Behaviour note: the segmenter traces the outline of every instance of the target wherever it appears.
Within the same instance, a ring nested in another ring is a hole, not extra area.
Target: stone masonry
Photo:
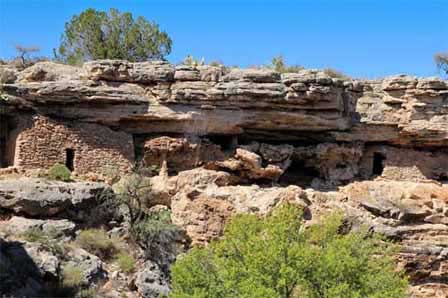
[[[86,123],[62,122],[42,116],[35,116],[32,120],[32,127],[26,129],[19,134],[16,147],[15,165],[19,167],[28,168],[48,168],[57,163],[67,164],[67,150],[73,150],[73,168],[79,174],[84,174],[90,172],[101,172],[104,168],[112,166],[122,170],[128,170],[134,161],[134,152],[132,136],[126,133],[114,131],[107,127],[96,124]]]

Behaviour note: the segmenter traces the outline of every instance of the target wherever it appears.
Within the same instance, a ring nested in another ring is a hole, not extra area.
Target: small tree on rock
[[[65,63],[76,64],[95,59],[123,59],[135,62],[138,61],[146,61],[152,59],[161,59],[170,53],[172,42],[166,32],[160,30],[158,25],[152,22],[148,22],[145,18],[139,17],[134,20],[132,14],[128,12],[123,13],[113,8],[108,12],[100,11],[90,8],[78,15],[75,15],[65,26],[65,31],[62,37],[62,41],[58,49],[55,53],[57,59]]]
[[[304,69],[302,66],[296,65],[287,65],[284,60],[283,56],[277,56],[272,58],[271,63],[268,67],[271,68],[280,73],[292,73],[297,72]]]
[[[147,169],[141,166],[135,166],[132,170],[131,174],[120,178],[120,181],[113,186],[116,198],[119,203],[123,204],[127,207],[129,214],[129,221],[131,228],[135,227],[137,223],[144,219],[145,215],[145,209],[147,209],[151,199],[151,184],[150,179],[147,174]]]
[[[39,52],[41,48],[33,46],[26,47],[19,44],[18,43],[15,47],[18,54],[17,58],[21,61],[22,65],[25,66],[30,54],[32,53]]]

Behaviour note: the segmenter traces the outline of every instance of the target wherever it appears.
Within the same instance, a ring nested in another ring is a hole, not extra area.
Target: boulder
[[[414,77],[409,76],[405,75],[401,75],[397,76],[393,76],[385,78],[382,83],[382,88],[384,91],[388,91],[405,90],[410,88],[414,88],[417,84],[418,83],[416,78]]]
[[[143,264],[143,265],[141,270],[135,274],[135,285],[140,296],[144,298],[151,298],[168,297],[170,289],[167,277],[163,273],[156,264],[148,261]]]
[[[32,260],[39,270],[39,275],[43,277],[48,274],[52,276],[53,278],[57,278],[59,273],[60,260],[60,256],[57,256],[44,245],[36,242],[32,243],[28,242],[23,245],[27,254]]]
[[[68,252],[67,257],[68,261],[62,267],[69,266],[81,269],[82,276],[81,285],[89,287],[107,278],[107,272],[103,263],[98,257],[94,255],[89,253],[81,248],[74,248]]]
[[[270,164],[258,154],[244,148],[236,148],[234,157],[221,161],[217,161],[209,163],[205,167],[209,169],[228,171],[233,173],[237,172],[239,177],[257,180],[262,179],[276,181],[284,172],[289,165],[289,160],[287,160],[282,163],[278,163]],[[263,166],[264,162],[269,164]]]
[[[186,65],[178,65],[177,67],[176,65],[176,70],[174,75],[174,79],[178,81],[200,81],[201,77],[200,73],[198,69],[192,66]]]
[[[230,70],[230,72],[223,77],[223,81],[248,81],[262,83],[272,83],[280,81],[280,73],[273,70],[264,68],[260,69],[243,69],[235,68]]]
[[[167,62],[163,61],[138,62],[134,63],[122,60],[97,60],[84,63],[83,67],[89,79],[96,81],[100,80],[122,82],[129,82],[146,84],[148,83],[172,81],[174,78],[175,70],[173,66]]]
[[[165,136],[149,139],[144,142],[144,154],[143,158],[146,165],[160,167],[164,161],[166,161],[169,172],[178,172],[184,170],[189,170],[201,165],[210,161],[220,160],[224,159],[225,155],[220,146],[215,144],[198,139],[180,138],[174,138]]]
[[[83,182],[74,182],[70,183],[32,178],[20,178],[18,179],[8,179],[0,180],[0,207],[10,210],[16,213],[26,214],[30,216],[54,216],[63,212],[67,213],[76,220],[85,220],[86,213],[91,212],[93,208],[101,203],[101,195],[105,192],[111,191],[105,183]]]
[[[16,81],[18,72],[17,69],[11,67],[3,66],[5,65],[0,65],[0,84],[10,84],[15,82]]]
[[[22,71],[17,79],[21,82],[32,82],[55,81],[61,81],[78,80],[82,74],[82,69],[78,67],[62,64],[51,62],[39,62]]]
[[[58,260],[53,258],[47,251],[44,252],[45,256],[35,261],[39,262],[40,268],[35,262],[25,247],[25,243],[14,241],[7,241],[0,238],[0,266],[1,270],[0,274],[1,278],[0,289],[0,293],[6,297],[36,297],[44,287],[43,282],[43,274],[48,270],[51,275],[53,275],[56,264]]]
[[[2,224],[1,229],[3,229],[10,233],[18,234],[22,234],[28,231],[37,229],[43,231],[41,232],[62,235],[70,235],[74,233],[75,225],[74,223],[66,219],[57,220],[47,219],[49,220],[31,219],[17,216],[13,216],[7,221]]]

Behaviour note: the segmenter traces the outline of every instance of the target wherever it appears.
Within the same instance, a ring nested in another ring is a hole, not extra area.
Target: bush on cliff
[[[336,214],[329,217],[321,224],[305,230],[301,223],[301,211],[295,206],[288,204],[275,210],[271,216],[264,218],[259,218],[254,215],[238,215],[227,225],[223,238],[205,248],[194,248],[186,255],[178,260],[172,268],[172,298],[191,297],[321,297],[406,297],[407,280],[399,273],[394,271],[393,246],[366,232],[341,233],[342,217]]]
[[[79,246],[91,253],[100,257],[101,259],[106,260],[117,254],[119,250],[117,246],[118,246],[117,239],[113,240],[107,234],[103,229],[88,229],[80,232],[78,236],[76,241]]]
[[[54,180],[64,181],[67,182],[71,180],[71,173],[69,169],[64,165],[62,164],[56,163],[49,169],[48,174],[49,179]]]
[[[287,65],[284,60],[283,56],[277,56],[272,58],[271,63],[267,68],[271,68],[280,73],[294,73],[299,72],[299,71],[304,69],[305,68],[299,65]]]
[[[170,53],[172,41],[166,32],[160,30],[158,25],[152,22],[148,22],[145,18],[139,17],[134,20],[132,14],[128,12],[123,13],[113,8],[108,12],[100,11],[90,8],[78,15],[75,15],[65,26],[65,31],[62,37],[62,41],[58,50],[54,50],[57,59],[70,64],[79,64],[87,60],[102,59],[123,59],[134,62],[139,61],[146,61],[150,59],[161,59]]]

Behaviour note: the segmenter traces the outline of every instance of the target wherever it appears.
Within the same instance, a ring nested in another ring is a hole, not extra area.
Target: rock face
[[[137,290],[141,297],[145,298],[168,297],[169,291],[170,289],[166,279],[161,271],[156,264],[149,262],[144,264],[142,271],[136,272],[135,283]]]
[[[173,221],[187,233],[193,243],[203,245],[221,236],[226,221],[234,214],[248,212],[265,215],[284,200],[303,206],[307,225],[316,222],[325,213],[335,209],[343,210],[353,230],[364,225],[397,241],[402,246],[397,263],[409,274],[412,285],[411,297],[448,297],[448,81],[436,78],[419,78],[403,75],[376,80],[355,80],[333,77],[322,71],[310,70],[281,74],[269,69],[230,69],[214,66],[171,65],[160,61],[138,63],[116,60],[86,62],[81,68],[47,62],[36,64],[21,71],[5,66],[0,67],[1,96],[0,106],[0,175],[16,175],[62,163],[79,175],[100,177],[111,169],[126,174],[136,162],[162,169],[160,175],[149,179],[152,185],[151,204],[162,204],[171,209]],[[51,183],[33,179],[8,179],[0,180],[0,207],[16,215],[4,221],[9,230],[46,229],[53,225],[68,235],[72,233],[72,224],[84,224],[98,209],[90,207],[106,186],[98,183]],[[152,261],[135,272],[135,289],[143,297],[166,295],[169,290],[167,269]],[[42,263],[50,275],[55,264],[49,255]],[[87,278],[97,276],[90,264]],[[39,218],[22,219],[22,215]],[[25,285],[32,290],[33,283]],[[39,217],[55,217],[50,220]]]
[[[66,183],[54,181],[50,182],[42,179],[28,178],[23,178],[19,179],[10,179],[0,180],[0,207],[12,211],[30,216],[46,217],[53,216],[57,216],[61,213],[69,214],[75,220],[85,220],[90,216],[84,212],[96,206],[100,200],[102,194],[108,190],[108,186],[102,183],[86,182],[82,182]]]
[[[48,246],[38,242],[6,241],[0,238],[0,259],[2,283],[0,285],[0,294],[5,297],[54,297],[59,294],[50,291],[48,285],[58,281],[58,276],[66,268],[71,267],[80,272],[80,285],[91,287],[101,279],[106,278],[106,272],[103,267],[103,263],[95,256],[87,252],[82,249],[78,249],[64,256],[63,258]],[[56,238],[51,240],[59,241]]]
[[[168,168],[173,171],[178,171],[191,169],[207,162],[224,159],[225,153],[221,150],[220,146],[214,144],[206,140],[186,138],[174,138],[165,136],[149,139],[143,143],[144,154],[143,159],[146,165],[151,166],[156,166],[160,167],[164,161],[168,161]]]
[[[400,265],[416,285],[411,288],[412,297],[442,297],[447,294],[448,244],[448,186],[430,182],[426,183],[395,181],[372,181],[356,182],[340,188],[338,192],[322,192],[311,189],[304,190],[298,186],[261,188],[255,185],[249,186],[230,186],[225,183],[212,183],[218,177],[226,177],[226,173],[203,170],[183,171],[179,176],[171,178],[180,181],[190,178],[190,184],[179,183],[171,202],[174,222],[186,230],[194,243],[203,245],[221,236],[226,222],[233,214],[241,213],[268,214],[276,205],[286,201],[302,206],[309,224],[317,222],[322,215],[334,210],[343,210],[350,222],[353,229],[363,226],[382,234],[395,241],[401,242],[401,251],[398,257]]]
[[[56,220],[47,220],[33,219],[15,216],[14,216],[6,222],[2,223],[2,227],[6,232],[11,233],[21,234],[31,230],[40,230],[45,233],[49,233],[54,232],[69,235],[74,233],[75,225],[74,223],[66,219]]]
[[[135,148],[152,153],[157,145],[151,136],[158,134],[161,138],[166,134],[180,137],[193,136],[197,138],[219,136],[218,144],[230,144],[222,135],[233,136],[234,144],[245,139],[269,142],[340,142],[379,143],[393,146],[446,147],[448,143],[447,110],[447,82],[436,78],[417,78],[406,76],[391,77],[380,81],[361,81],[333,78],[320,71],[303,70],[298,73],[281,74],[265,69],[225,70],[219,67],[203,66],[196,68],[185,66],[175,67],[165,62],[132,63],[115,60],[90,61],[81,68],[61,65],[48,62],[38,63],[9,78],[3,85],[4,108],[2,125],[6,126],[3,164],[29,168],[48,167],[57,162],[65,163],[67,148],[75,151],[73,166],[79,173],[98,172],[107,165],[106,160],[122,169],[128,168],[139,156],[134,156]],[[170,148],[171,152],[178,150],[195,151],[193,143],[182,149]],[[41,138],[48,143],[40,143]]]

